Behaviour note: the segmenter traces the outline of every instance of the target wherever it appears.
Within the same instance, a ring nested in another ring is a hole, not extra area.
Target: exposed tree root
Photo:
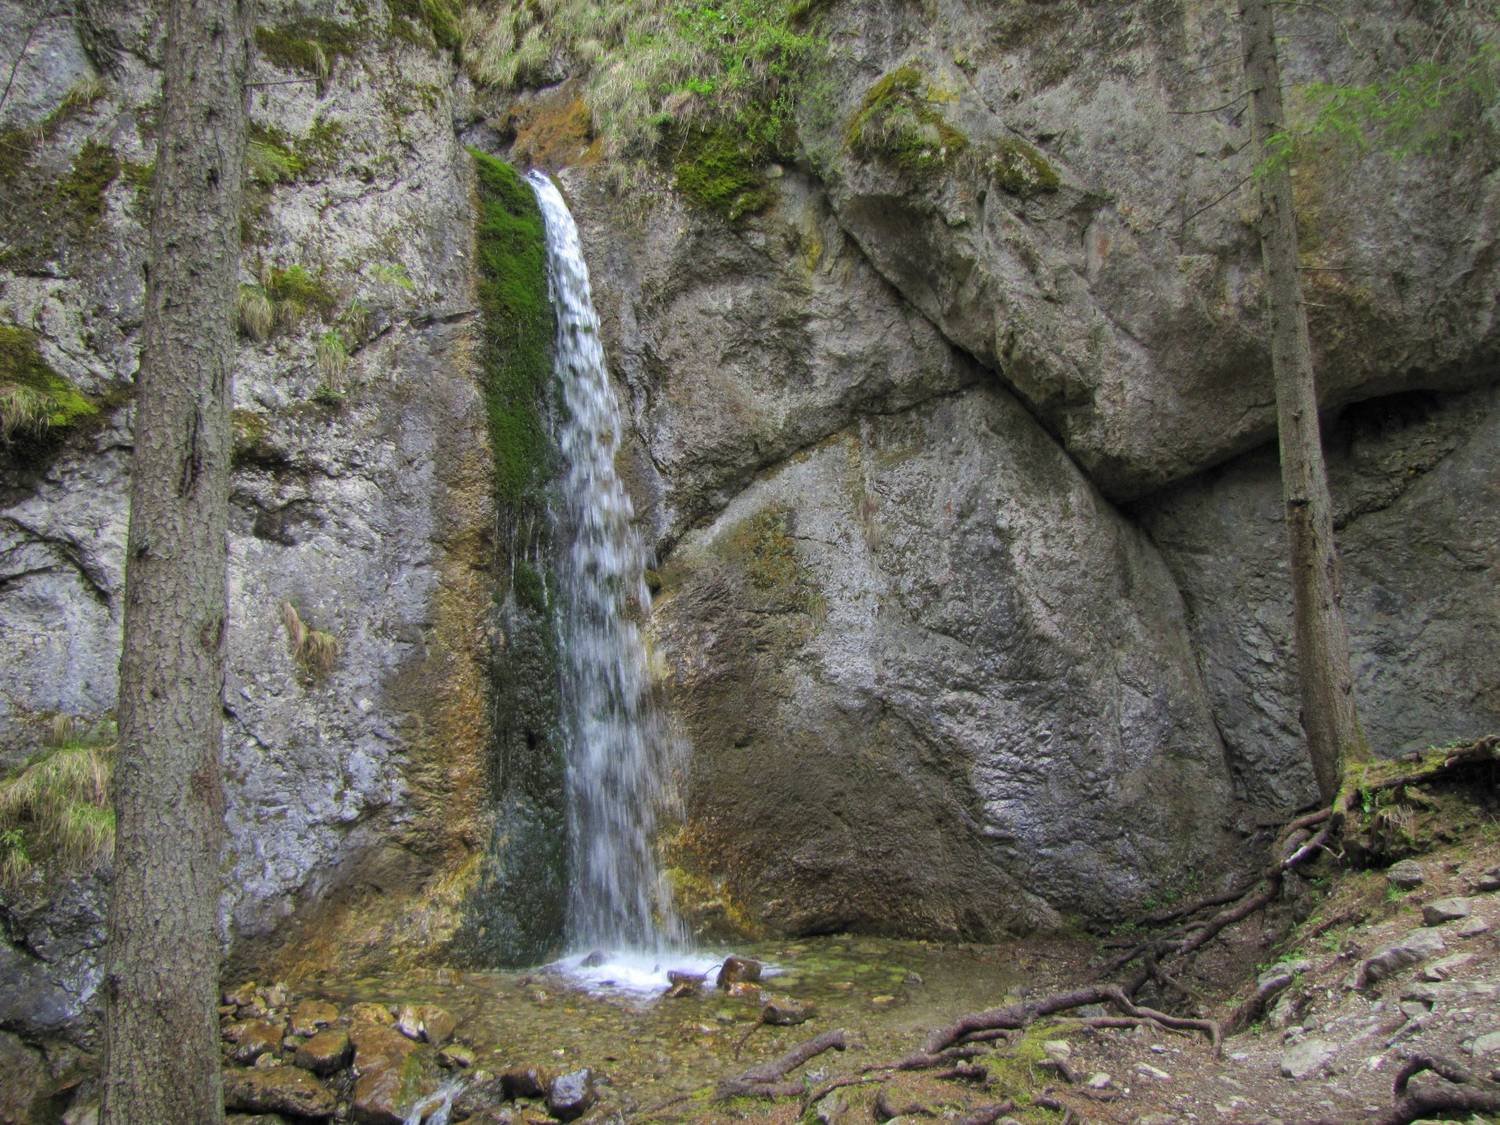
[[[1190,999],[1197,998],[1166,969],[1180,965],[1231,926],[1267,907],[1280,896],[1286,875],[1335,848],[1349,811],[1361,794],[1429,783],[1467,767],[1500,763],[1500,736],[1490,736],[1453,750],[1407,773],[1345,786],[1331,806],[1301,814],[1280,828],[1271,850],[1272,859],[1257,876],[1232,888],[1144,918],[1148,925],[1178,924],[1171,930],[1136,943],[1103,970],[1106,977],[1136,966],[1120,983],[1098,983],[964,1016],[930,1033],[920,1049],[893,1061],[865,1066],[858,1075],[831,1079],[815,1087],[784,1080],[789,1072],[825,1050],[845,1048],[843,1031],[828,1032],[800,1045],[774,1061],[718,1083],[716,1098],[801,1096],[804,1110],[838,1088],[883,1081],[898,1071],[937,1070],[935,1077],[985,1082],[984,1068],[963,1064],[985,1052],[978,1044],[1009,1037],[1043,1018],[1095,1005],[1111,1005],[1119,1015],[1075,1017],[1085,1026],[1100,1028],[1136,1027],[1147,1024],[1171,1031],[1205,1034],[1218,1054],[1225,1030],[1238,1030],[1258,1016],[1278,989],[1264,988],[1233,1012],[1224,1026],[1212,1019],[1175,1015],[1138,1004],[1134,997],[1149,979]],[[1396,1105],[1378,1122],[1399,1125],[1441,1112],[1500,1112],[1500,1081],[1471,1074],[1446,1060],[1420,1056],[1408,1060],[1395,1082]],[[1009,1102],[974,1110],[964,1121],[984,1125],[1011,1111]],[[1427,1070],[1442,1077],[1447,1083],[1410,1088],[1410,1078]],[[1067,1107],[1044,1094],[1033,1100],[1037,1106]],[[1066,1064],[1048,1067],[1072,1082]]]
[[[1390,1110],[1374,1121],[1374,1125],[1407,1125],[1411,1122],[1441,1114],[1484,1114],[1500,1112],[1500,1082],[1474,1074],[1447,1059],[1422,1055],[1410,1056],[1398,1072],[1393,1085],[1396,1101]],[[1410,1085],[1412,1078],[1427,1070],[1439,1076],[1448,1084],[1416,1087]]]
[[[1222,1039],[1217,1024],[1211,1020],[1174,1016],[1135,1004],[1121,985],[1100,984],[1000,1008],[967,1015],[945,1028],[938,1029],[929,1035],[922,1052],[908,1057],[902,1062],[914,1064],[966,1039],[972,1034],[997,1029],[1021,1029],[1043,1017],[1095,1004],[1111,1004],[1133,1020],[1152,1022],[1168,1029],[1201,1031],[1208,1036],[1217,1053]],[[902,1069],[918,1068],[914,1065]]]

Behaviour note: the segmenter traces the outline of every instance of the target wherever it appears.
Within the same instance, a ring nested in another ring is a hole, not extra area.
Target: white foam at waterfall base
[[[675,971],[696,974],[709,974],[722,963],[725,955],[698,951],[667,952],[620,950],[577,953],[562,958],[547,967],[572,983],[595,993],[611,993],[645,997],[660,995],[669,987],[668,972]]]

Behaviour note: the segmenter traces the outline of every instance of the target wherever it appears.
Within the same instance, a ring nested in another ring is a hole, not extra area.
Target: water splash
[[[557,441],[564,461],[561,586],[562,686],[572,867],[567,939],[571,948],[664,952],[682,943],[683,932],[655,859],[653,840],[658,816],[671,797],[667,731],[654,704],[640,620],[651,604],[644,577],[648,555],[634,524],[633,506],[615,470],[621,418],[607,372],[589,280],[575,224],[558,190],[544,174],[528,173],[545,221],[549,282],[557,320],[556,371],[564,395]]]

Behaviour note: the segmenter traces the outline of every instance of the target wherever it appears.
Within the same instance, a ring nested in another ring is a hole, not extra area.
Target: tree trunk
[[[1255,150],[1261,159],[1259,231],[1267,280],[1283,491],[1289,540],[1301,717],[1320,794],[1325,802],[1335,799],[1346,763],[1369,756],[1358,718],[1350,670],[1347,633],[1342,612],[1340,567],[1332,527],[1332,510],[1322,449],[1314,372],[1299,270],[1295,211],[1288,161],[1273,153],[1273,138],[1285,131],[1279,70],[1268,0],[1241,0],[1244,64],[1251,95]]]
[[[220,755],[226,612],[226,557],[234,293],[238,274],[241,179],[245,142],[244,85],[248,68],[253,0],[172,0],[168,6],[162,119],[154,179],[141,364],[137,385],[119,708],[119,757],[114,782],[117,829],[107,953],[103,1121],[108,1125],[217,1122],[223,1117],[216,1007],[221,944],[216,928],[224,809]]]

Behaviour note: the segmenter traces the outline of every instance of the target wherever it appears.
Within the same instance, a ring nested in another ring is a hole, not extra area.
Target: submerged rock
[[[816,1011],[815,1005],[784,996],[777,996],[766,999],[761,1009],[760,1018],[762,1023],[777,1026],[791,1026],[803,1023],[812,1018]]]
[[[310,1070],[319,1075],[326,1076],[348,1065],[353,1057],[353,1047],[348,1031],[341,1028],[327,1028],[316,1033],[296,1048],[294,1059],[295,1065]]]
[[[437,1079],[428,1073],[417,1045],[390,1026],[356,1022],[348,1033],[355,1049],[354,1066],[358,1075],[354,1087],[351,1107],[354,1119],[366,1125],[403,1125],[406,1114],[417,1099],[430,1093],[438,1087]]]
[[[223,1035],[232,1045],[229,1056],[237,1063],[250,1064],[264,1054],[280,1052],[284,1032],[281,1023],[262,1020],[249,1020],[230,1024],[224,1028]]]
[[[321,1029],[336,1022],[338,1018],[338,1010],[333,1004],[315,999],[304,999],[296,1004],[291,1014],[289,1025],[291,1034],[301,1036],[313,1036]]]
[[[533,1067],[518,1067],[506,1071],[498,1078],[505,1098],[538,1098],[546,1096],[553,1080],[552,1074],[542,1069]]]
[[[293,1067],[276,1067],[267,1069],[231,1070],[224,1074],[225,1108],[251,1113],[277,1113],[294,1117],[319,1119],[334,1116],[336,1101],[332,1093],[305,1070]]]
[[[401,1033],[409,1038],[442,1046],[450,1039],[457,1025],[457,1020],[452,1014],[439,1006],[427,1004],[401,1005],[396,1020],[396,1026]]]

